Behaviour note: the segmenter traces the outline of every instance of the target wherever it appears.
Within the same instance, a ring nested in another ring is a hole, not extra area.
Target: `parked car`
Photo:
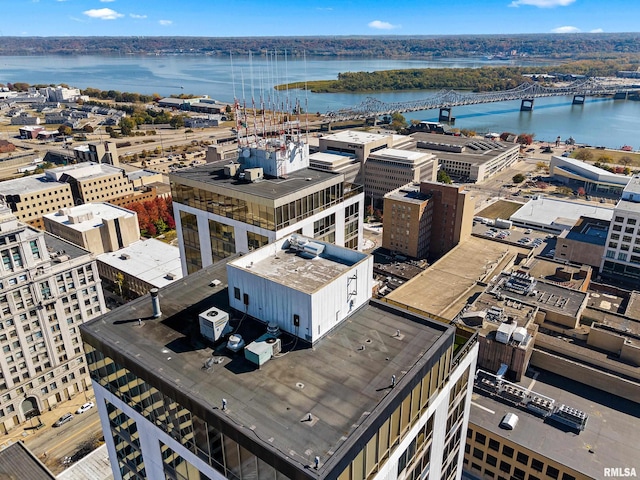
[[[75,417],[70,413],[66,413],[56,421],[53,425],[55,427],[59,427],[64,424],[72,420]]]
[[[81,414],[85,412],[94,407],[94,403],[92,402],[87,402],[80,406],[76,412],[76,414]]]

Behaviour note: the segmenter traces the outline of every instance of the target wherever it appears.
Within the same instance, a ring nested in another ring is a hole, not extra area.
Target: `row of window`
[[[469,426],[467,433],[467,443],[465,447],[466,454],[471,454],[471,461],[477,459],[489,466],[498,468],[502,472],[518,480],[541,480],[536,474],[527,473],[528,469],[545,476],[544,478],[558,480],[575,480],[574,476],[564,471],[560,477],[560,470],[552,465],[547,464],[542,460],[522,451],[517,451],[512,447],[487,436],[483,432],[476,431],[474,436],[474,430]],[[491,469],[485,467],[484,474],[494,479],[495,473]],[[482,471],[482,467],[474,462],[471,467],[476,470]],[[514,464],[507,459],[515,460]]]

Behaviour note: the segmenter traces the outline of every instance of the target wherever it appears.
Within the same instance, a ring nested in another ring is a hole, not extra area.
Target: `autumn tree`
[[[67,125],[62,125],[58,128],[58,132],[62,135],[63,135],[67,136],[72,134],[72,128]]]
[[[584,161],[588,161],[593,159],[593,154],[590,150],[582,148],[579,148],[574,154],[574,158]]]

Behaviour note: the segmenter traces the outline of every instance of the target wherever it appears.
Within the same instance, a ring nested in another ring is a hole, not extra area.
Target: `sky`
[[[603,32],[637,32],[640,15],[640,1],[634,0],[331,0],[0,0],[0,36],[199,36],[216,37],[259,36],[428,35]]]

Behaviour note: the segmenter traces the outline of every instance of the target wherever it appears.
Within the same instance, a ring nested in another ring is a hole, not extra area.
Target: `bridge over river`
[[[440,110],[439,121],[453,121],[451,114],[453,107],[467,105],[516,100],[521,100],[521,111],[533,111],[534,99],[540,97],[563,96],[573,95],[573,104],[583,104],[587,96],[611,96],[615,99],[626,99],[629,93],[635,93],[640,92],[640,85],[630,85],[618,84],[593,78],[587,78],[575,81],[565,86],[557,87],[549,87],[534,83],[526,82],[512,89],[503,91],[474,93],[463,93],[452,90],[442,90],[425,99],[400,102],[386,103],[372,97],[368,97],[361,104],[351,107],[325,113],[325,120],[330,123],[342,121],[376,118],[395,113],[401,113],[436,109]]]

